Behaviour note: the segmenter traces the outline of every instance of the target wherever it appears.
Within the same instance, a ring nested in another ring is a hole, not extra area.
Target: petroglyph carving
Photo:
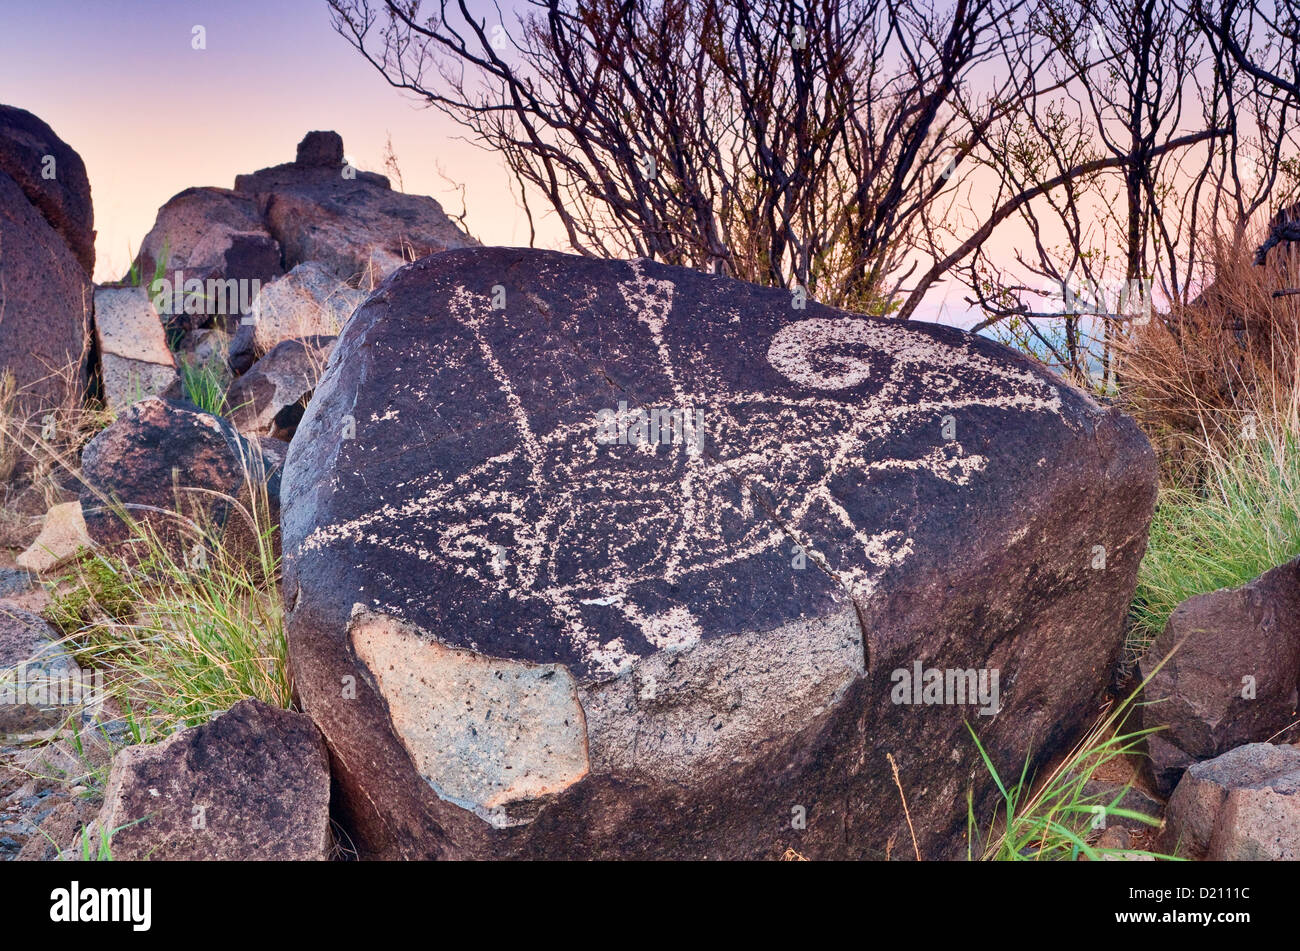
[[[1031,372],[886,320],[809,318],[786,324],[774,333],[765,353],[772,368],[797,391],[741,390],[709,379],[697,364],[685,373],[666,335],[673,309],[674,283],[647,277],[642,262],[631,262],[632,277],[617,288],[639,325],[643,326],[678,407],[708,407],[708,437],[685,453],[650,444],[634,447],[655,460],[648,477],[600,444],[598,424],[588,413],[538,432],[484,330],[494,317],[491,296],[462,287],[450,300],[451,315],[471,336],[507,407],[515,432],[515,448],[481,462],[451,480],[416,473],[373,510],[345,522],[316,529],[304,542],[303,549],[350,541],[380,546],[436,562],[513,599],[541,601],[596,679],[618,676],[649,648],[693,642],[700,623],[684,605],[667,614],[647,611],[637,600],[637,585],[655,580],[682,583],[694,575],[798,544],[809,560],[831,571],[856,599],[870,596],[884,572],[908,559],[914,542],[899,528],[857,523],[831,486],[846,477],[863,483],[884,472],[912,472],[961,486],[986,469],[986,458],[939,436],[938,419],[976,406],[1059,414],[1058,389]],[[618,612],[640,632],[645,643],[636,650],[619,638],[602,640],[583,618],[592,605]],[[859,548],[859,557],[832,567],[819,547],[813,518],[837,522]],[[901,437],[921,424],[934,433],[932,448],[920,454],[900,450]],[[385,538],[386,526],[414,520],[426,529]],[[400,615],[402,606],[380,598],[370,608]],[[776,518],[752,501],[757,492],[777,505]],[[494,557],[500,545],[513,554],[505,567]],[[648,555],[645,539],[658,540]],[[867,393],[847,392],[864,383]]]

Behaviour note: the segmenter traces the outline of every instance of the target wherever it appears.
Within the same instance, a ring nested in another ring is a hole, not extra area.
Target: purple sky
[[[459,211],[459,193],[439,174],[466,186],[469,229],[485,244],[526,245],[528,226],[512,200],[508,175],[498,157],[458,138],[460,130],[447,119],[394,89],[333,30],[324,0],[42,0],[36,3],[0,0],[0,101],[38,114],[85,159],[91,181],[98,234],[96,280],[121,278],[164,201],[189,186],[233,186],[234,175],[294,159],[295,145],[309,129],[334,129],[343,136],[346,152],[356,167],[383,172],[384,142],[390,135],[407,191],[432,195],[451,211]],[[936,288],[918,316],[931,318],[944,307],[945,289]],[[541,221],[541,246],[562,247],[560,230]],[[194,26],[205,28],[206,50],[192,49]],[[956,289],[945,292],[957,313],[966,310]]]

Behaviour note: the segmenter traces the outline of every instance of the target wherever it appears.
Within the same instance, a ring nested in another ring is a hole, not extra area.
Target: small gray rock
[[[1185,773],[1169,803],[1161,847],[1164,851],[1186,857],[1222,860],[1300,859],[1300,764],[1300,748],[1262,743],[1244,745],[1216,758],[1193,765]]]

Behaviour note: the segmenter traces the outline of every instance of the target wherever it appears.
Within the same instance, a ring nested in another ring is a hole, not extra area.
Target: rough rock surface
[[[1297,688],[1300,683],[1300,562],[1299,558],[1271,570],[1246,585],[1195,596],[1180,604],[1140,664],[1143,678],[1151,678],[1144,691],[1143,727],[1167,727],[1148,737],[1149,765],[1155,786],[1164,795],[1171,793],[1186,767],[1247,743],[1266,741],[1297,722]],[[1152,676],[1157,664],[1168,655],[1168,661]]]
[[[1169,802],[1161,847],[1168,853],[1190,858],[1224,861],[1300,859],[1300,749],[1291,746],[1256,743],[1240,746],[1214,759],[1197,763],[1187,769]]]
[[[299,144],[297,161],[236,177],[235,191],[256,198],[270,232],[281,244],[286,268],[310,260],[329,266],[337,277],[367,289],[405,263],[434,252],[477,245],[476,241],[455,225],[432,197],[392,192],[387,178],[332,161],[342,150],[342,142],[335,133],[312,132]]]
[[[176,362],[168,345],[162,321],[144,287],[102,287],[95,290],[95,329],[98,343],[105,400],[112,412],[119,413],[136,400],[162,393],[177,380]]]
[[[258,445],[242,438],[229,422],[185,404],[152,397],[133,404],[123,415],[89,442],[83,450],[81,504],[88,532],[95,543],[110,545],[129,538],[129,530],[107,499],[121,504],[134,519],[150,522],[163,537],[194,541],[175,519],[157,511],[179,512],[187,518],[217,527],[243,528],[243,522],[229,501],[214,494],[240,499],[248,482],[245,472],[267,479],[273,503],[278,497],[279,469],[265,458]]]
[[[22,393],[19,405],[29,415],[79,399],[84,391],[92,302],[92,287],[87,272],[61,236],[53,230],[12,178],[0,171],[0,371],[11,370]]]
[[[367,294],[347,285],[321,264],[310,262],[299,265],[282,278],[263,289],[249,315],[245,318],[231,342],[229,363],[233,373],[245,373],[255,361],[286,340],[336,335]]]
[[[252,366],[248,372],[234,381],[227,391],[227,405],[231,407],[230,419],[241,433],[268,436],[286,441],[291,439],[328,360],[336,338],[319,336],[298,340],[287,340],[278,344]]]
[[[0,738],[5,742],[15,742],[37,736],[60,725],[70,716],[73,708],[61,704],[58,683],[61,675],[69,675],[77,670],[75,663],[59,644],[57,634],[43,619],[29,612],[9,606],[0,606]],[[81,699],[68,693],[68,700]]]
[[[61,237],[88,276],[93,273],[95,236],[90,186],[84,163],[78,154],[54,133],[46,123],[31,113],[12,106],[0,105],[0,171],[12,179],[53,230]]]
[[[325,860],[330,853],[329,809],[330,783],[327,754],[319,732],[308,717],[247,699],[202,726],[180,732],[155,745],[127,747],[114,759],[97,828],[109,830],[114,860]]]
[[[970,720],[1003,774],[1054,754],[1090,721],[1118,650],[1155,493],[1154,454],[1135,426],[995,343],[950,328],[847,315],[812,303],[795,310],[790,294],[646,262],[605,262],[519,249],[477,249],[434,255],[394,274],[345,326],[286,459],[283,522],[290,653],[299,695],[330,744],[343,814],[363,856],[720,857],[883,857],[888,843],[910,840],[886,753],[896,757],[924,858],[965,855],[966,788],[973,783],[976,815],[991,816],[997,797],[964,724]],[[919,667],[972,673],[949,681],[953,703],[925,703],[934,693],[902,691],[902,677]],[[999,697],[965,694],[998,675]],[[639,412],[654,409],[658,440]]]
[[[0,599],[15,594],[19,594],[31,590],[38,579],[32,572],[21,565],[17,568],[0,568]]]
[[[85,798],[60,796],[56,790],[48,797],[37,812],[40,820],[14,857],[14,861],[53,861],[65,857],[76,859],[82,858],[80,835],[82,828],[94,819],[96,812],[95,806]]]
[[[259,289],[282,275],[281,249],[265,228],[256,203],[248,197],[223,188],[197,187],[181,191],[160,208],[154,225],[143,241],[136,262],[142,282],[151,285],[161,261],[162,277],[173,291],[180,285],[181,298],[164,290],[158,306],[169,328],[197,328],[214,322],[232,328],[254,303]],[[202,281],[204,298],[196,309],[190,302],[198,300],[183,289],[186,281]],[[208,298],[208,284],[211,280],[222,282]]]
[[[84,548],[92,546],[93,542],[87,531],[79,500],[54,505],[46,514],[39,533],[32,545],[16,557],[16,563],[19,567],[38,573],[46,572],[68,559]]]
[[[186,278],[221,277],[255,279],[268,283],[280,274],[280,250],[263,225],[255,201],[227,189],[212,187],[193,187],[178,193],[160,208],[154,225],[142,242],[138,257],[141,276],[152,279],[160,260],[168,278],[176,268],[182,269]]]

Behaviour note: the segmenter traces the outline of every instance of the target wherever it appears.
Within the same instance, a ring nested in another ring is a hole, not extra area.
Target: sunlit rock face
[[[529,250],[473,248],[429,256],[389,277],[345,326],[287,456],[282,495],[290,647],[298,692],[330,746],[344,817],[364,854],[397,857],[778,857],[790,847],[811,858],[915,854],[887,755],[892,753],[924,858],[964,857],[967,788],[980,815],[991,815],[996,792],[965,724],[971,724],[999,769],[1018,774],[1027,753],[1039,764],[1076,738],[1094,716],[1118,648],[1155,493],[1153,453],[1134,425],[996,343],[952,329],[845,314],[788,293],[643,261],[611,262]]]
[[[279,245],[286,270],[311,261],[325,267],[339,279],[368,290],[406,263],[430,253],[477,245],[477,241],[449,219],[438,202],[430,197],[393,191],[386,176],[354,169],[345,159],[341,137],[332,132],[309,132],[299,144],[295,161],[235,177],[235,192],[253,200],[266,227]]]

